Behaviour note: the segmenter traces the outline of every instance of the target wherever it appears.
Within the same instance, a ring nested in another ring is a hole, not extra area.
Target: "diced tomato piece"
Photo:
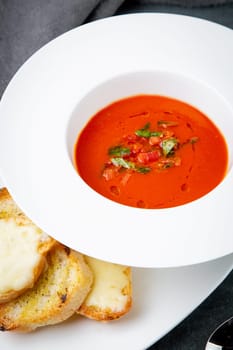
[[[175,166],[180,166],[181,164],[181,158],[180,157],[176,157],[175,156],[174,161]]]
[[[157,167],[157,168],[161,169],[165,169],[170,168],[174,166],[174,162],[173,159],[165,158],[161,158],[159,162],[158,161],[156,165]]]
[[[110,168],[105,168],[102,174],[102,175],[105,179],[107,181],[111,180],[115,177],[116,173],[116,170],[114,168],[108,167]]]
[[[139,139],[137,135],[135,134],[129,134],[131,135],[127,135],[122,138],[130,143],[134,143],[137,142],[138,138]]]
[[[123,175],[123,176],[121,180],[121,183],[124,187],[128,182],[129,180],[132,175],[132,172],[128,171]]]
[[[166,139],[174,136],[174,132],[170,130],[166,130],[165,132],[164,130],[163,136],[164,134],[164,139]]]
[[[137,159],[139,163],[143,164],[147,164],[151,162],[157,161],[158,160],[160,156],[160,152],[157,150],[149,152],[142,152],[138,154]]]
[[[181,164],[181,158],[179,157],[176,157],[172,158],[161,158],[157,164],[156,163],[157,168],[162,169],[170,168],[174,166],[180,166]]]
[[[135,155],[139,153],[142,149],[143,146],[139,143],[136,143],[132,145],[131,148],[131,153]]]
[[[161,138],[158,136],[151,136],[149,139],[149,143],[151,146],[159,144],[161,142]]]

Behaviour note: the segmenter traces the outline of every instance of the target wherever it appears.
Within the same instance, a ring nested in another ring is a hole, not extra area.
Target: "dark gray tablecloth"
[[[117,14],[147,11],[176,13],[185,14],[208,19],[227,26],[233,29],[233,0],[164,0],[160,1],[154,0],[127,0],[43,0],[0,0],[0,98],[12,76],[24,61],[41,46],[62,33],[83,23],[99,18]],[[154,350],[204,350],[205,344],[211,331],[220,322],[233,315],[233,272],[228,277],[207,300],[179,325],[162,339],[150,348]],[[98,350],[98,343],[95,348]]]

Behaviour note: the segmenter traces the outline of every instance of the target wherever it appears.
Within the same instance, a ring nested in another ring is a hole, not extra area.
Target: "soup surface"
[[[139,95],[117,101],[101,110],[91,118],[78,137],[74,152],[75,164],[79,174],[90,187],[107,198],[125,205],[142,208],[166,208],[181,205],[197,199],[206,194],[218,185],[226,174],[228,159],[228,154],[225,140],[221,133],[209,118],[195,108],[183,102],[167,97],[155,95]]]

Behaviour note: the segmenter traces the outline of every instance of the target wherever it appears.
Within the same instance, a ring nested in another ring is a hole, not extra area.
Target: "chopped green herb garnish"
[[[162,149],[164,156],[168,156],[174,149],[174,148],[178,143],[178,142],[176,138],[170,138],[163,140],[161,144],[162,148]]]
[[[189,142],[192,144],[196,143],[199,139],[198,137],[193,137],[191,138],[190,138]]]
[[[151,133],[149,129],[150,127],[150,123],[146,123],[144,127],[135,131],[135,134],[138,136],[142,137],[149,138]]]
[[[147,122],[142,129],[147,130],[145,129],[150,129],[150,122]]]
[[[138,136],[148,138],[151,136],[151,132],[148,130],[138,130],[134,133]]]
[[[169,163],[164,163],[163,165],[163,169],[167,169],[173,167],[174,166],[174,162],[167,162]]]
[[[158,136],[159,137],[163,135],[163,133],[159,131],[153,131],[155,132],[151,132],[150,136]]]
[[[138,167],[137,166],[136,171],[142,174],[145,174],[151,171],[151,168],[149,167]]]
[[[106,168],[103,176],[107,179],[111,179],[119,174],[124,173],[129,174],[130,177],[133,173],[146,174],[154,170],[161,170],[170,168],[180,166],[181,162],[180,157],[176,153],[182,145],[195,143],[200,139],[196,136],[191,137],[181,144],[180,143],[179,139],[174,136],[174,133],[169,130],[160,131],[150,130],[151,126],[148,121],[142,128],[135,131],[134,134],[123,136],[119,144],[108,149],[109,160],[106,163]],[[179,124],[175,121],[171,121],[161,120],[156,123],[161,127],[165,128],[168,126],[175,126]],[[156,140],[150,139],[151,136],[157,138]]]
[[[112,158],[111,161],[113,165],[127,169],[131,169],[142,174],[145,174],[151,171],[151,168],[149,167],[137,167],[135,164],[135,163],[127,161],[121,157],[115,157],[117,158]]]
[[[128,169],[133,169],[135,168],[135,164],[132,162],[127,161],[121,157],[117,157],[115,158],[111,158],[111,161],[113,165],[121,167]]]
[[[140,129],[135,131],[135,134],[138,136],[148,138],[152,136],[161,136],[162,134],[162,132],[158,131],[151,131],[149,130],[150,126],[150,123],[147,123],[144,127]]]
[[[119,156],[120,157],[125,155],[129,155],[130,153],[130,149],[125,147],[123,147],[120,145],[113,147],[108,150],[108,154],[111,155]]]

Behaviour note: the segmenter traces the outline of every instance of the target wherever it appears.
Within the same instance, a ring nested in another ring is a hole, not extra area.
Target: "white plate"
[[[7,332],[1,334],[1,347],[5,350],[34,350],[49,349],[64,350],[68,345],[70,350],[75,350],[79,348],[83,350],[111,350],[125,349],[130,350],[144,350],[153,344],[169,332],[187,316],[220,284],[233,268],[233,254],[229,255],[209,262],[186,267],[161,269],[133,268],[133,305],[130,312],[119,320],[106,323],[102,323],[90,320],[80,316],[69,320],[58,325],[42,328],[27,334],[14,334]],[[0,179],[0,187],[4,186]]]
[[[15,334],[5,333],[1,334],[1,348],[5,350],[32,350],[50,349],[63,350],[68,347],[71,350],[81,349],[84,350],[120,350],[142,350],[147,348],[162,337],[180,322],[202,302],[232,269],[233,261],[233,254],[215,261],[189,267],[184,267],[173,269],[150,269],[136,268],[133,270],[134,304],[131,312],[122,319],[105,324],[83,318],[78,318],[65,322],[62,324],[41,329],[30,334]]]
[[[220,186],[206,196],[185,206],[161,210],[145,210],[126,207],[107,200],[90,189],[79,177],[72,166],[67,150],[66,128],[72,114],[80,101],[90,90],[114,77],[132,72],[151,71],[167,72],[188,79],[189,87],[199,85],[211,92],[213,97],[209,106],[216,102],[215,95],[223,101],[229,115],[229,127],[219,111],[218,118],[225,123],[227,132],[232,135],[233,111],[233,31],[211,22],[184,16],[163,14],[136,14],[109,18],[84,25],[65,34],[48,44],[29,59],[17,73],[7,88],[0,104],[0,166],[4,181],[16,201],[31,219],[47,232],[60,241],[84,253],[106,260],[135,266],[154,267],[169,267],[198,263],[217,258],[233,252],[233,236],[229,227],[232,227],[233,174],[231,170]],[[183,78],[179,78],[174,90],[178,92]],[[231,136],[230,155],[232,159],[233,140]]]

